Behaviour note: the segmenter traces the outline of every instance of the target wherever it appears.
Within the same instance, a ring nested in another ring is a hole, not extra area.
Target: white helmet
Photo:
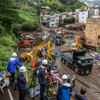
[[[73,77],[75,77],[74,75]]]
[[[20,66],[19,72],[26,72],[26,69],[23,65],[21,68]]]
[[[12,57],[17,57],[17,54],[14,52],[12,55]]]
[[[62,78],[63,79],[68,79],[67,75],[63,75]]]
[[[45,58],[42,62],[42,65],[47,65],[48,63],[48,62]]]

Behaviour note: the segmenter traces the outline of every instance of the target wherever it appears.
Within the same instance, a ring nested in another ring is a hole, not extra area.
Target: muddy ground
[[[93,69],[91,73],[87,75],[82,76],[76,73],[67,66],[61,62],[60,55],[59,55],[61,50],[66,49],[68,49],[67,45],[68,39],[65,39],[66,43],[65,44],[60,46],[61,45],[57,46],[53,45],[51,49],[54,50],[58,50],[58,55],[55,62],[55,65],[58,66],[58,70],[60,74],[60,77],[64,74],[70,75],[72,79],[73,74],[74,75],[75,75],[77,79],[76,81],[76,85],[75,88],[73,88],[74,93],[79,92],[81,87],[81,86],[85,86],[87,88],[87,92],[86,95],[88,99],[89,100],[100,100],[100,70],[97,66],[97,64],[95,64],[93,65]],[[7,88],[4,88],[5,93],[3,95],[0,90],[0,100],[9,100],[8,91],[7,93]],[[12,95],[14,98],[14,100],[18,100],[18,91],[14,91],[10,85],[9,89],[11,90]],[[20,51],[19,55],[20,54],[21,54],[27,50],[25,48],[21,48]],[[26,100],[32,100],[32,97],[31,99],[27,93],[26,98]],[[36,99],[35,97],[35,100],[39,100],[39,95]],[[33,50],[33,47],[30,49]],[[72,97],[71,100],[74,100]],[[55,99],[50,99],[53,100]],[[48,28],[47,30],[49,30]],[[73,40],[72,41],[73,43]]]

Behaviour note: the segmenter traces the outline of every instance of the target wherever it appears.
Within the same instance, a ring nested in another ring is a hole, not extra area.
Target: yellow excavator
[[[41,48],[44,48],[48,50],[44,52],[46,53],[43,53],[43,56],[47,56],[49,60],[50,58],[51,60],[51,58],[53,54],[52,52],[51,54],[50,45],[50,41],[47,42],[49,43],[44,44],[46,43],[43,43],[39,45],[34,48],[33,52],[25,53],[21,54],[20,57],[21,60],[26,60],[31,61],[34,57],[35,59],[39,58],[40,54],[39,56],[39,50],[41,50]]]
[[[82,40],[83,39],[85,35],[79,36],[81,35],[75,35],[75,42],[73,46],[72,44],[73,48],[72,46],[71,50],[81,50],[83,48],[81,42],[80,44],[80,40]]]

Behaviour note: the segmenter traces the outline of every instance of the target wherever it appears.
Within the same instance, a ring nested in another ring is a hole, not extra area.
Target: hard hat
[[[63,79],[68,79],[67,75],[63,75],[62,78]]]
[[[42,65],[47,65],[48,63],[48,62],[45,58],[42,62]]]
[[[70,76],[69,74],[68,76]]]
[[[85,87],[81,87],[81,90],[80,92],[83,96],[86,92],[86,88]]]
[[[73,77],[75,77],[74,75]]]
[[[14,52],[12,55],[12,57],[17,57],[17,54]]]
[[[26,72],[26,69],[23,65],[21,68],[20,66],[19,72]]]

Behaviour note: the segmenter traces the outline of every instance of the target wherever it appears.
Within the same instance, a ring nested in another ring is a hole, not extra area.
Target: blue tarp
[[[96,60],[100,61],[100,58],[96,58]]]

